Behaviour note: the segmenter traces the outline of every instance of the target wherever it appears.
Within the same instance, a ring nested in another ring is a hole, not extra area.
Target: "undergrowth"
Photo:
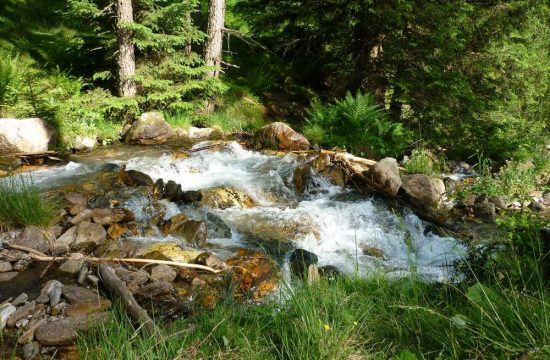
[[[7,226],[23,226],[28,225],[47,226],[51,224],[57,215],[58,206],[55,200],[42,195],[41,190],[34,185],[32,178],[21,175],[0,179],[0,224]]]
[[[520,252],[515,262],[508,262],[495,273],[491,268],[494,264],[484,263],[488,277],[478,278],[472,266],[467,266],[471,274],[458,283],[426,283],[414,277],[400,279],[343,277],[332,280],[322,280],[312,285],[296,281],[289,290],[290,296],[270,300],[261,305],[240,303],[229,300],[218,304],[213,310],[162,324],[162,335],[153,337],[142,335],[119,309],[108,323],[100,326],[78,340],[79,353],[83,359],[356,359],[515,359],[528,355],[531,360],[550,357],[550,304],[548,300],[548,286],[539,268],[530,274],[532,282],[526,283],[511,274],[526,269],[526,261],[541,261]],[[521,238],[541,243],[532,228]]]

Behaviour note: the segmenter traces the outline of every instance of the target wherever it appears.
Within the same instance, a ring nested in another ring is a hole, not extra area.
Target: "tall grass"
[[[30,225],[45,226],[50,225],[57,215],[57,203],[52,199],[42,195],[40,189],[34,185],[32,178],[22,175],[15,175],[0,180],[0,225],[11,226],[21,226]]]

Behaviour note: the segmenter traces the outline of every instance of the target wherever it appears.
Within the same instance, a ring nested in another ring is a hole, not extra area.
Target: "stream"
[[[266,249],[285,269],[288,256],[293,248],[302,248],[319,255],[319,266],[331,265],[346,273],[366,276],[383,273],[390,277],[402,277],[414,274],[428,281],[452,281],[457,275],[453,268],[453,262],[465,255],[466,248],[456,239],[434,233],[431,226],[420,219],[409,209],[397,209],[389,207],[381,199],[361,195],[350,189],[334,185],[312,169],[303,193],[296,192],[292,180],[294,172],[300,163],[295,154],[271,155],[245,149],[236,142],[228,142],[211,149],[199,150],[210,144],[202,143],[193,145],[190,156],[177,159],[173,157],[174,148],[166,146],[113,146],[72,157],[68,164],[33,171],[31,175],[35,184],[46,190],[66,188],[78,184],[94,183],[98,187],[104,174],[113,173],[119,166],[126,165],[127,170],[137,170],[147,174],[153,179],[172,180],[181,185],[183,190],[202,190],[215,187],[232,188],[247,194],[257,205],[251,208],[231,207],[224,209],[211,209],[189,205],[179,205],[165,200],[161,202],[165,220],[181,212],[196,220],[207,220],[209,228],[208,241],[205,250],[213,251],[224,259],[240,248]],[[137,191],[125,194],[123,206],[135,212],[137,223],[146,226],[155,215],[151,198],[145,193]],[[138,245],[156,242],[181,240],[162,236],[160,232],[153,236],[124,239]],[[213,213],[231,229],[230,233],[211,231],[211,217]]]

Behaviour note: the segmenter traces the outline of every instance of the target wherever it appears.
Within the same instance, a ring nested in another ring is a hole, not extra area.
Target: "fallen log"
[[[221,271],[210,267],[202,265],[171,261],[150,259],[128,258],[122,258],[84,257],[88,262],[97,263],[113,262],[124,263],[158,264],[202,270],[214,273],[217,273]],[[34,260],[42,262],[51,262],[68,260],[71,257],[63,256],[52,257],[30,248],[5,242],[4,245],[12,249],[28,252],[31,257]]]
[[[160,332],[153,321],[149,316],[146,310],[139,305],[126,285],[116,274],[112,267],[105,263],[101,263],[98,267],[98,271],[101,279],[112,292],[122,300],[130,317],[141,325],[149,335],[154,335]]]

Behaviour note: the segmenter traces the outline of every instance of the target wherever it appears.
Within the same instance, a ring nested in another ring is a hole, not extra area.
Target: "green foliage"
[[[51,224],[57,215],[58,205],[55,201],[42,195],[42,191],[34,185],[32,178],[21,175],[14,175],[0,180],[0,225],[7,226],[23,226],[28,225],[47,226]]]
[[[431,175],[439,173],[442,171],[441,160],[428,150],[422,149],[416,149],[412,151],[411,157],[404,162],[404,166],[408,173],[412,174],[417,173]]]
[[[399,155],[408,145],[408,134],[401,124],[390,121],[383,109],[376,105],[372,95],[359,93],[354,97],[349,91],[344,98],[329,104],[323,104],[318,100],[314,100],[308,112],[307,124],[304,129],[304,134],[312,136],[312,140],[317,141],[321,144],[332,147],[336,146],[346,148],[354,152],[372,157],[395,156]]]
[[[9,106],[15,102],[15,98],[14,94],[18,86],[18,77],[17,66],[18,58],[17,56],[4,51],[0,51],[0,116],[3,116],[5,107]]]
[[[497,173],[493,174],[491,170],[491,162],[485,158],[481,158],[477,165],[479,175],[468,188],[461,190],[463,195],[468,193],[504,196],[507,199],[517,199],[522,201],[528,199],[529,193],[540,188],[544,189],[544,185],[548,180],[548,172],[550,169],[550,161],[548,157],[544,155],[532,161],[507,161],[500,169]]]

